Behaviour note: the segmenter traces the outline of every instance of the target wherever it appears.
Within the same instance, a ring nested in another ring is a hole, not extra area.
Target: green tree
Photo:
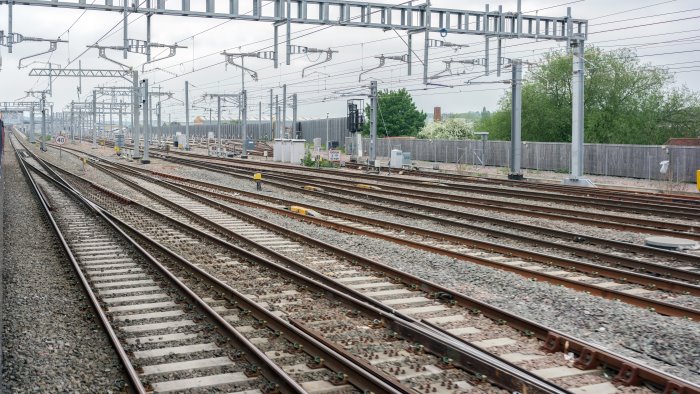
[[[404,89],[396,91],[382,91],[378,92],[378,101],[377,128],[379,136],[416,136],[420,130],[424,127],[427,114],[418,110],[413,100],[408,91]],[[363,134],[369,135],[369,106],[365,107],[365,117],[366,119],[363,130]]]
[[[585,141],[596,143],[647,144],[661,144],[671,137],[697,136],[700,129],[700,120],[697,116],[700,106],[699,95],[683,87],[676,87],[671,73],[666,69],[642,63],[635,53],[628,49],[605,51],[591,46],[585,53],[586,75],[584,84],[585,132]],[[571,87],[572,57],[564,52],[553,52],[545,55],[541,66],[534,69],[523,83],[523,98],[522,127],[523,141],[541,141],[569,142],[571,138]],[[499,110],[479,122],[476,129],[490,131],[490,139],[510,139],[510,112],[511,100],[509,91],[499,102]]]
[[[449,118],[442,122],[435,122],[427,124],[418,134],[418,138],[431,139],[440,139],[459,140],[470,139],[474,137],[473,122],[460,118]]]

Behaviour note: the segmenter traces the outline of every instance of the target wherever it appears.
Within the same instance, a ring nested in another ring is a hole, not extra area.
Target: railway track
[[[185,390],[192,390],[215,387],[236,392],[247,392],[252,389],[282,387],[291,392],[299,392],[298,385],[281,371],[274,372],[261,364],[257,366],[266,369],[266,376],[249,374],[263,359],[257,359],[251,345],[223,326],[220,334],[211,329],[222,322],[178,281],[153,267],[159,263],[123,233],[110,224],[106,218],[80,202],[66,190],[51,182],[47,173],[35,165],[23,163],[23,168],[41,201],[114,345],[130,379],[131,387],[135,392]],[[234,356],[244,351],[250,355],[250,361]],[[24,161],[31,161],[20,154]]]
[[[471,186],[475,184],[480,185],[490,185],[500,187],[506,187],[519,188],[518,192],[528,192],[537,193],[541,191],[548,194],[554,193],[569,196],[574,196],[581,201],[597,203],[604,202],[622,209],[627,206],[632,207],[661,208],[665,205],[671,204],[679,207],[700,208],[700,199],[689,195],[667,194],[639,191],[611,187],[599,188],[590,188],[524,180],[512,180],[469,175],[462,175],[417,171],[391,170],[392,173],[405,174],[410,177],[421,178],[427,177],[444,181],[465,184]],[[354,163],[345,164],[350,168],[369,170],[366,165]]]
[[[565,341],[569,349],[574,349],[585,359],[590,356],[590,348],[573,338],[562,339],[561,335],[531,324],[523,330],[523,321],[497,310],[431,283],[401,273],[376,263],[364,261],[361,272],[358,265],[336,258],[318,263],[300,261],[312,275],[318,275],[317,271],[325,272],[325,277],[341,278],[341,282],[351,284],[349,290],[357,290],[374,296],[376,301],[386,301],[391,310],[399,306],[404,306],[405,312],[417,313],[416,318],[432,322],[442,329],[449,330],[463,339],[478,337],[487,331],[491,334],[503,335],[499,327],[504,323],[510,323],[512,327],[520,327],[520,332],[510,333],[508,337],[486,338],[481,344],[519,363],[532,364],[535,368],[551,361],[545,353],[537,353],[536,349],[543,344],[549,345],[550,350],[561,351]],[[298,246],[268,230],[251,228],[249,223],[231,222],[232,208],[211,202],[203,205],[203,200],[183,191],[173,192],[178,188],[161,185],[157,188],[137,174],[115,174],[115,169],[103,168],[107,172],[119,177],[131,187],[147,192],[151,198],[161,197],[161,204],[168,205],[171,211],[177,206],[186,206],[190,214],[199,211],[200,220],[210,215],[210,221],[229,220],[218,224],[236,239],[250,238],[239,233],[257,234],[269,243],[269,248],[279,245],[293,250]],[[425,295],[446,294],[446,300],[457,302],[454,306],[434,305],[435,301]],[[535,374],[562,373],[561,364],[557,367],[534,369]],[[535,343],[535,347],[523,353],[512,351],[514,347],[520,348],[520,341]],[[622,377],[628,376],[629,368],[618,362]],[[186,200],[185,195],[191,200],[200,200],[200,206]],[[454,308],[469,305],[459,313]],[[598,388],[602,389],[608,382],[603,381]],[[580,373],[567,376],[559,376],[562,380]],[[560,355],[552,362],[562,361]],[[395,276],[393,281],[387,274]],[[396,304],[408,300],[406,304]],[[359,256],[351,256],[354,260]]]
[[[491,224],[511,230],[525,231],[530,234],[539,234],[549,237],[555,237],[567,241],[574,241],[578,244],[594,244],[606,249],[613,248],[629,253],[654,256],[667,260],[697,264],[698,256],[691,253],[681,253],[625,242],[546,227],[533,225],[510,220],[496,218],[480,214],[470,213],[403,200],[384,196],[379,193],[372,194],[372,200],[376,204],[368,203],[368,189],[349,189],[333,190],[329,188],[309,188],[309,182],[303,182],[297,181],[291,184],[266,178],[266,183],[284,189],[317,196],[324,195],[328,198],[350,201],[354,204],[366,206],[376,209],[384,209],[399,212],[393,208],[398,206],[409,208],[400,210],[410,217],[413,212],[423,212],[428,216],[434,217],[438,220],[442,217],[449,217],[471,222],[475,220],[484,223]],[[253,171],[248,170],[241,172],[226,166],[203,160],[181,159],[162,156],[163,159],[179,164],[215,171],[243,179],[250,179],[250,175]],[[352,200],[347,197],[357,197]]]
[[[323,169],[316,169],[288,164],[265,162],[255,162],[261,168],[299,171],[311,174],[330,175],[370,181],[380,180],[394,184],[413,186],[425,186],[446,191],[457,190],[482,193],[524,199],[533,199],[537,201],[548,201],[571,205],[594,207],[605,210],[618,211],[679,218],[700,217],[700,198],[686,195],[671,195],[647,192],[633,192],[623,189],[607,188],[585,188],[557,184],[489,178],[475,176],[455,175],[440,173],[398,170],[390,171],[404,176],[387,177],[360,173],[348,173]],[[251,165],[250,161],[233,158],[210,158],[209,159],[234,165]],[[207,156],[185,152],[170,152],[172,154],[184,157],[201,159]],[[368,167],[354,163],[345,163],[348,168],[366,169]]]
[[[285,173],[268,168],[264,172],[265,178],[299,186],[308,185],[340,193],[355,192],[362,188],[362,194],[369,197],[392,197],[396,200],[423,204],[427,201],[439,207],[454,209],[455,207],[499,212],[524,217],[537,217],[552,220],[583,224],[595,227],[640,233],[653,234],[700,240],[700,226],[634,217],[612,215],[601,212],[591,212],[521,203],[510,201],[497,201],[425,190],[428,185],[418,185],[420,189],[393,186],[387,182],[379,183],[376,178],[369,183],[360,183],[345,176],[341,179],[318,175],[299,179],[298,175]],[[238,171],[251,173],[259,171],[258,163],[244,165],[236,164]]]
[[[407,226],[397,226],[392,223],[385,223],[380,227],[375,219],[373,227],[363,223],[347,222],[342,218],[333,215],[333,210],[323,210],[328,216],[322,219],[304,219],[343,231],[358,233],[387,239],[397,243],[457,258],[461,260],[515,272],[525,276],[564,286],[651,309],[663,314],[700,320],[700,311],[696,309],[697,301],[694,297],[688,297],[687,306],[674,304],[656,299],[666,297],[658,289],[670,290],[694,296],[700,295],[700,288],[696,285],[638,274],[629,271],[613,270],[590,264],[586,265],[539,253],[525,253],[517,249],[492,243],[458,242],[445,242],[446,235],[439,233],[432,233],[432,239],[426,240],[425,235],[431,232],[422,231],[417,237],[410,234],[417,230],[409,228],[409,233],[405,232]],[[205,203],[210,199],[218,204],[226,204],[229,208],[244,203],[266,208],[250,200],[246,202],[230,193],[226,195],[218,193],[202,193],[202,188],[183,185],[172,185],[166,180],[161,182],[164,187],[172,186],[177,191],[201,197]],[[285,237],[285,228],[266,225],[280,236]],[[140,176],[147,182],[158,182],[157,178]],[[288,215],[289,212],[278,206],[275,212]],[[587,273],[592,276],[582,275],[581,272],[584,268]],[[465,241],[453,235],[452,240]],[[298,218],[298,214],[289,216]],[[620,286],[625,290],[615,289]],[[602,278],[596,281],[595,277]],[[134,170],[122,168],[127,171]]]
[[[528,392],[567,392],[557,386],[462,342],[456,342],[453,337],[411,319],[405,320],[393,317],[391,310],[381,310],[357,301],[330,287],[313,282],[287,268],[268,262],[209,234],[171,218],[174,214],[172,207],[163,207],[163,213],[143,207],[136,209],[136,203],[103,188],[91,185],[81,189],[85,194],[110,207],[123,205],[126,200],[129,210],[112,209],[122,223],[133,223],[138,229],[166,247],[171,247],[222,278],[231,278],[226,284],[250,296],[259,305],[337,351],[348,353],[347,348],[353,352],[351,357],[399,389],[398,392],[434,392],[451,393],[471,389],[480,392],[500,392],[489,381],[507,389]],[[282,367],[294,377],[313,373],[313,360],[323,363],[323,358],[316,358],[306,364]],[[258,319],[255,323],[236,328],[246,333],[259,331],[265,320]],[[232,247],[254,261],[247,264],[243,259],[234,260],[226,257]],[[287,352],[300,352],[304,346],[286,347]],[[478,374],[469,374],[459,366],[468,366]],[[200,220],[200,226],[207,223],[215,229],[221,225]],[[473,354],[488,358],[484,362]],[[440,358],[434,353],[443,353]],[[329,283],[338,286],[333,280]]]
[[[505,237],[549,248],[560,249],[574,255],[599,260],[605,263],[655,275],[677,278],[695,283],[698,275],[692,271],[698,269],[699,260],[697,255],[681,253],[598,237],[504,220],[481,215],[457,213],[450,210],[375,196],[370,203],[362,192],[354,192],[334,193],[317,188],[302,188],[275,181],[266,180],[266,184],[326,200],[339,201],[346,204],[361,206],[372,211],[384,211],[403,217],[413,217],[419,219],[431,220],[444,225],[463,228],[470,231],[476,230],[498,238]],[[247,175],[234,172],[229,169],[189,160],[175,160],[184,165],[214,171],[243,179],[249,179]],[[558,238],[557,242],[548,241],[551,237]],[[635,258],[626,258],[626,254]],[[646,262],[651,263],[651,270]]]
[[[177,185],[191,192],[209,197],[218,202],[262,208],[278,214],[345,232],[371,236],[416,248],[488,266],[517,272],[525,276],[589,291],[594,290],[592,294],[603,294],[613,289],[619,290],[608,297],[619,299],[623,295],[653,294],[642,287],[696,296],[700,294],[700,274],[681,270],[682,276],[688,276],[692,283],[686,283],[614,268],[533,252],[468,238],[382,220],[340,212],[299,202],[264,196],[258,193],[250,193],[200,181],[156,173],[154,177]],[[641,265],[658,276],[668,271],[668,267],[646,264]],[[597,283],[592,287],[579,287],[574,284],[592,280]],[[569,282],[553,280],[552,276],[563,279],[570,277],[577,278]],[[624,300],[634,304],[639,300],[634,296]],[[307,211],[323,215],[318,217],[306,215]],[[692,308],[695,303],[691,299],[688,305]],[[297,212],[290,211],[291,207],[298,207]],[[691,316],[680,311],[681,316]],[[698,313],[691,312],[694,319]],[[582,273],[592,275],[581,277]],[[268,201],[263,205],[260,200]]]
[[[654,276],[603,266],[536,252],[532,252],[495,243],[408,226],[350,214],[341,214],[334,210],[310,206],[325,215],[324,219],[310,218],[304,219],[326,227],[331,227],[338,230],[372,236],[415,248],[449,256],[460,260],[518,273],[526,277],[566,286],[581,291],[651,309],[660,313],[673,316],[686,317],[696,320],[700,317],[695,296],[700,295],[700,274],[689,270],[672,268],[635,261],[625,261],[627,267],[638,269],[642,268]],[[299,218],[280,207],[280,203],[287,207],[300,203],[272,198],[266,198],[273,205],[258,204],[255,200],[266,199],[258,194],[249,194],[253,199],[242,200],[238,195],[242,192],[209,184],[161,174],[153,174],[167,178],[165,182],[178,182],[178,187],[187,188],[189,193],[202,193],[223,203],[233,202],[270,210],[278,214]],[[669,271],[675,271],[675,278],[688,279],[690,284],[657,276],[668,275]],[[679,301],[668,300],[667,291],[675,292]],[[130,167],[120,166],[125,171],[137,171]],[[281,233],[285,230],[277,228],[273,230]],[[624,260],[614,255],[609,257]],[[139,170],[143,174],[149,171]],[[156,179],[146,178],[151,181]]]

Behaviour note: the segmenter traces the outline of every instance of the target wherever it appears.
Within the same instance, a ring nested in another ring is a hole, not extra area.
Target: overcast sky
[[[465,73],[435,80],[440,83],[461,86],[425,89],[422,83],[422,63],[414,56],[413,75],[408,77],[406,64],[389,60],[383,69],[364,74],[362,83],[358,82],[359,74],[378,65],[378,55],[402,55],[407,47],[395,32],[376,29],[341,27],[322,28],[314,25],[292,25],[293,44],[317,48],[331,48],[338,51],[331,62],[307,71],[307,76],[302,79],[301,70],[319,60],[317,55],[294,55],[291,66],[284,65],[284,44],[280,44],[282,65],[274,70],[271,60],[247,58],[245,65],[260,73],[257,83],[246,75],[246,87],[249,93],[249,119],[258,119],[258,102],[262,102],[263,118],[268,118],[269,89],[281,96],[283,83],[288,85],[288,94],[299,94],[299,118],[315,118],[345,115],[345,98],[337,98],[340,92],[361,92],[371,78],[378,79],[380,89],[396,89],[404,87],[410,90],[419,108],[431,114],[433,106],[441,106],[444,112],[480,111],[484,106],[492,111],[509,88],[504,84],[464,84],[477,76],[473,82],[495,82],[510,78],[506,71],[500,78],[495,75],[478,77],[484,69],[479,66],[453,67],[453,73]],[[675,73],[677,84],[700,91],[699,34],[700,1],[695,0],[578,0],[522,0],[524,13],[563,17],[571,6],[573,18],[589,19],[589,43],[608,49],[627,47],[635,49],[644,62],[667,67]],[[163,91],[173,91],[177,99],[184,99],[184,84],[186,80],[192,84],[190,100],[198,99],[205,93],[238,93],[241,88],[241,71],[223,64],[222,50],[251,52],[271,49],[274,28],[269,23],[233,21],[155,15],[152,19],[152,42],[168,44],[178,43],[188,48],[178,50],[176,56],[143,66],[145,56],[131,53],[125,61],[120,51],[108,51],[109,56],[145,72],[141,76],[149,79],[151,87],[160,86]],[[76,68],[80,59],[83,68],[120,68],[115,64],[98,58],[97,49],[86,50],[86,45],[95,44],[113,46],[122,45],[121,13],[72,10],[43,7],[14,5],[14,31],[28,37],[69,39],[69,44],[59,44],[58,51],[23,61],[51,62],[62,67]],[[6,47],[1,47],[0,101],[12,101],[25,97],[25,90],[40,90],[48,87],[48,79],[27,76],[31,67],[47,67],[46,63],[18,69],[18,59],[46,51],[49,43],[25,42],[14,47],[14,53],[8,55]],[[443,60],[477,59],[484,56],[484,39],[479,36],[451,34],[443,40],[469,46],[458,50],[442,48],[431,48],[430,76],[445,70]],[[54,81],[52,99],[58,111],[74,100],[84,100],[97,85],[126,86],[126,81],[103,79],[82,79],[82,95],[77,94],[78,79],[62,78]],[[555,41],[507,40],[502,56],[536,62],[545,51],[565,47],[565,43]],[[482,10],[485,4],[477,1],[451,0],[432,0],[433,7]],[[184,121],[184,106],[175,99],[163,103],[163,120]],[[145,40],[146,17],[131,15],[128,38]],[[0,29],[7,31],[7,5],[0,7]],[[516,11],[516,0],[503,0],[503,11]],[[423,56],[422,38],[414,40],[414,48],[419,58]],[[249,11],[251,1],[241,0],[241,12]],[[201,8],[205,0],[191,0],[193,10]],[[237,109],[231,108],[224,118],[237,118]],[[495,43],[492,39],[492,67],[495,71]],[[202,108],[193,108],[192,117],[205,113]],[[284,28],[280,28],[280,42],[284,42]],[[378,0],[384,3],[397,4],[401,1]],[[263,0],[268,14],[272,6]],[[440,40],[440,34],[430,36]],[[491,3],[491,10],[499,6]],[[105,0],[94,0],[97,5]]]

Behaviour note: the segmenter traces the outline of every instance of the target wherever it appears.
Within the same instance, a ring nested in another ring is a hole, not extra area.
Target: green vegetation
[[[419,111],[409,93],[404,88],[397,91],[380,91],[378,94],[378,103],[377,124],[378,136],[417,136],[419,132],[424,126],[427,115],[423,111]],[[363,130],[363,135],[369,135],[369,106],[365,107],[365,117],[366,119]]]
[[[667,69],[642,63],[635,53],[628,49],[606,51],[593,47],[586,49],[585,108],[585,141],[593,143],[644,144],[663,144],[669,137],[696,137],[700,131],[700,96],[684,87],[673,86],[674,78]],[[572,57],[564,52],[551,52],[543,58],[543,64],[529,72],[523,84],[522,139],[528,141],[571,142],[571,87]],[[476,125],[476,130],[489,132],[490,140],[510,140],[510,91],[500,99],[499,110],[491,114],[486,113]]]
[[[305,156],[301,159],[301,164],[308,167],[316,167],[316,163],[315,159],[312,154],[311,150],[307,148]],[[333,163],[323,158],[324,157],[320,155],[318,164],[320,168],[328,168],[335,167]]]
[[[473,122],[460,117],[454,117],[438,122],[428,123],[419,133],[417,137],[427,139],[440,139],[459,140],[472,139],[475,137],[473,127]]]

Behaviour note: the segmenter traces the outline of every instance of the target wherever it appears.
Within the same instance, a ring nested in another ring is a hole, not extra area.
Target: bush
[[[439,139],[458,140],[473,139],[475,136],[473,128],[473,123],[461,118],[451,118],[441,122],[436,122],[428,124],[419,132],[418,137],[426,139]]]

